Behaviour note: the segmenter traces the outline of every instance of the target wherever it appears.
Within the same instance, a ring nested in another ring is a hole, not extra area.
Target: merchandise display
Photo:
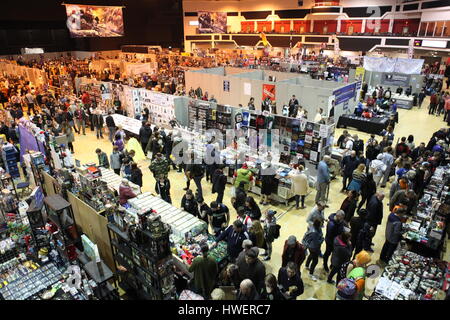
[[[403,237],[413,243],[413,250],[421,254],[427,253],[427,254],[438,258],[442,253],[442,246],[444,241],[445,235],[447,216],[450,212],[450,194],[448,190],[448,185],[450,181],[450,167],[438,167],[435,171],[428,186],[424,192],[424,196],[420,200],[418,205],[417,212],[413,217],[409,218],[404,226],[405,232]]]
[[[433,300],[442,299],[442,294],[439,292],[444,289],[444,278],[447,272],[448,263],[440,260],[424,257],[404,249],[399,249],[390,260],[378,282],[371,300]]]

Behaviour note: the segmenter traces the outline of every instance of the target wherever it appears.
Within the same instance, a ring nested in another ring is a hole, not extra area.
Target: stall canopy
[[[421,74],[422,68],[424,61],[423,59],[410,59],[398,58],[376,57],[370,57],[364,56],[364,69],[369,71],[382,72],[393,72],[405,74]]]

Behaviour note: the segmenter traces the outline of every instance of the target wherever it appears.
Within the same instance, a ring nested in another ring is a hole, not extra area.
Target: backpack
[[[309,249],[313,240],[313,232],[307,232],[304,236],[302,240],[302,245],[303,243],[304,247]]]
[[[280,236],[280,232],[281,226],[278,224],[275,225],[271,228],[271,232],[274,239],[278,239]]]

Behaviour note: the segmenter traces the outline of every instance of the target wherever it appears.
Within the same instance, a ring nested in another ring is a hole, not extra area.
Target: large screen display
[[[111,7],[84,5],[72,5],[66,4],[67,22],[67,27],[68,27],[72,37],[78,38],[79,37],[119,37],[124,35],[123,16],[122,7]]]
[[[198,29],[199,33],[226,33],[227,29],[227,12],[216,12],[198,11]]]

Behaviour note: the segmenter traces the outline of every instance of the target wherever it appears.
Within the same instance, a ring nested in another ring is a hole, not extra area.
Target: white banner
[[[397,58],[375,57],[370,57],[364,56],[364,69],[369,71],[380,72],[394,72],[406,74],[421,74],[422,68],[424,61],[423,59],[411,59]]]

